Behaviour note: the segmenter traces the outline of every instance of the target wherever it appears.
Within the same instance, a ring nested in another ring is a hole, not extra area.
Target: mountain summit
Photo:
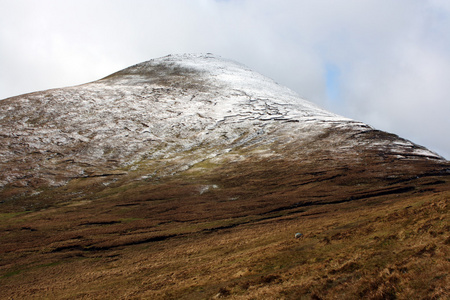
[[[227,161],[238,161],[251,157],[293,160],[300,162],[329,160],[337,164],[363,165],[374,159],[381,163],[408,162],[408,169],[414,165],[444,162],[443,158],[424,148],[394,135],[376,130],[365,124],[330,113],[303,99],[287,88],[237,63],[208,54],[204,55],[172,55],[138,64],[91,83],[78,86],[38,92],[5,99],[0,102],[0,150],[1,162],[0,187],[22,187],[26,190],[38,189],[44,186],[61,186],[73,179],[94,176],[110,176],[128,173],[153,165],[151,172],[142,176],[164,176],[187,170],[204,161],[213,159],[216,164]]]
[[[17,96],[0,101],[0,273],[1,299],[223,299],[443,299],[448,296],[449,242],[448,200],[450,196],[450,163],[438,155],[396,135],[377,130],[363,123],[330,113],[303,99],[290,90],[240,64],[208,55],[171,55],[132,66],[92,83]]]

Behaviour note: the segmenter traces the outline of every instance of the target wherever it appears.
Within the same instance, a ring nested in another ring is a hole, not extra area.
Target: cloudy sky
[[[134,64],[173,53],[209,52],[238,61],[294,90],[307,99],[329,110],[367,123],[379,129],[395,133],[427,147],[450,159],[450,1],[446,0],[187,0],[64,0],[0,0],[0,99],[29,92],[90,82]]]

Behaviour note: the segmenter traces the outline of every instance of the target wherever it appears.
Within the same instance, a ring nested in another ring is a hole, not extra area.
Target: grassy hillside
[[[364,172],[357,166],[340,169],[327,162],[301,167],[290,161],[254,161],[217,165],[207,161],[175,176],[137,181],[131,177],[92,177],[73,180],[68,185],[28,197],[11,199],[3,204],[0,216],[0,299],[71,299],[75,298],[134,299],[212,299],[445,299],[449,294],[450,247],[449,218],[450,181],[447,175],[430,174],[421,176],[404,175],[391,178],[375,175],[383,169],[373,164],[371,169]],[[294,237],[296,233],[303,233],[299,239]]]

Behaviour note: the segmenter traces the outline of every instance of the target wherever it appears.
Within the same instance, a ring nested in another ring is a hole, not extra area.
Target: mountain
[[[140,164],[155,164],[148,176],[173,174],[190,168],[203,161],[214,159],[218,163],[229,160],[238,161],[249,156],[268,159],[285,158],[307,160],[313,155],[327,160],[337,156],[358,165],[365,160],[380,157],[380,161],[399,160],[414,164],[444,161],[441,156],[394,135],[378,131],[363,123],[344,118],[321,109],[287,89],[239,64],[209,55],[183,55],[163,57],[133,66],[95,82],[79,86],[34,93],[1,100],[1,142],[0,154],[2,158],[0,183],[2,187],[8,186],[38,188],[42,186],[60,186],[75,178],[131,173],[140,169]]]
[[[377,130],[366,124],[328,112],[301,98],[292,91],[238,63],[214,56],[186,54],[168,56],[138,64],[91,83],[17,96],[0,101],[0,227],[6,234],[1,237],[0,284],[9,288],[10,297],[66,297],[111,298],[107,286],[119,283],[121,297],[179,298],[226,297],[310,297],[341,294],[344,285],[359,287],[349,295],[373,298],[388,292],[394,295],[414,295],[416,281],[406,284],[397,261],[400,255],[364,266],[375,255],[397,249],[417,258],[417,254],[449,253],[446,226],[450,163],[436,153],[393,134]],[[430,225],[424,230],[430,242],[414,252],[410,243],[419,241],[417,222]],[[341,255],[351,255],[355,249],[370,248],[370,256],[334,259],[346,243],[353,245]],[[301,241],[289,239],[298,223],[308,228]],[[447,279],[435,268],[440,277],[434,280],[432,293],[439,294]],[[266,247],[271,250],[259,257],[268,263],[250,260]],[[308,284],[300,273],[305,264],[309,268]],[[208,269],[226,273],[229,279],[210,274]],[[387,225],[402,232],[400,237],[386,229]],[[386,279],[395,277],[391,286],[382,289]],[[405,211],[417,211],[415,223]],[[369,246],[360,244],[363,236],[370,237]],[[191,256],[200,266],[197,272],[189,260]],[[312,272],[311,268],[322,268],[329,273]],[[217,257],[221,259],[217,268],[210,266]],[[160,259],[173,248],[167,262]],[[417,271],[426,260],[417,259]],[[91,285],[82,281],[84,275],[92,281]],[[392,287],[402,281],[403,290]],[[449,264],[442,257],[436,254],[445,266]],[[289,263],[281,259],[285,254],[290,258]],[[70,273],[81,268],[74,278]],[[394,240],[385,245],[390,234]],[[386,267],[389,274],[379,275]],[[298,251],[310,254],[301,257]]]

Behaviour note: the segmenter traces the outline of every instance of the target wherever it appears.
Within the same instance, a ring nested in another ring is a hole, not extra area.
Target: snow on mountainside
[[[237,63],[208,54],[204,55],[172,55],[138,64],[91,83],[78,86],[42,91],[10,98],[0,101],[0,153],[1,163],[0,186],[38,187],[42,185],[59,186],[74,178],[125,174],[139,169],[142,161],[153,165],[153,172],[147,176],[163,176],[186,170],[206,159],[239,161],[245,155],[268,157],[286,156],[295,159],[304,159],[311,153],[320,151],[331,157],[352,153],[356,160],[365,151],[377,151],[394,159],[409,159],[444,160],[439,155],[396,136],[378,131],[363,123],[351,120],[326,111],[303,99],[287,88]]]

